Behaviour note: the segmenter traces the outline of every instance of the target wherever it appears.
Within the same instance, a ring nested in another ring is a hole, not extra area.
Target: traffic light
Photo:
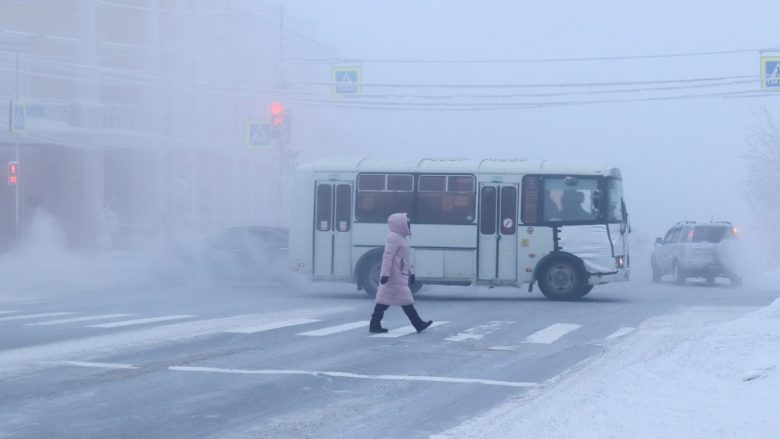
[[[272,126],[281,127],[284,122],[284,107],[281,102],[275,101],[270,105],[271,124]]]
[[[290,111],[285,109],[283,104],[277,100],[270,104],[270,113],[271,135],[273,139],[278,141],[282,144],[289,144],[291,139],[291,120]]]
[[[12,162],[8,162],[8,177],[7,179],[8,185],[14,186],[18,184],[19,180],[18,169],[18,162],[14,161],[10,161]]]

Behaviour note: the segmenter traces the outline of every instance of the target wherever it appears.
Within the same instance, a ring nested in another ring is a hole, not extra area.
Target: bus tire
[[[554,300],[571,300],[579,298],[588,293],[586,275],[582,267],[572,258],[557,257],[546,262],[539,272],[537,278],[541,290],[545,297]]]
[[[586,285],[581,294],[579,297],[583,297],[590,293],[593,290],[594,286],[595,285]]]
[[[361,265],[360,278],[360,284],[368,297],[374,299],[379,287],[379,279],[381,270],[382,260],[381,254],[371,256]]]

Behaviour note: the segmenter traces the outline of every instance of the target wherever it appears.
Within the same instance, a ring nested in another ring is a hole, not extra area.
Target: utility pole
[[[285,173],[284,171],[285,149],[285,145],[280,136],[274,140],[276,143],[277,158],[276,162],[277,168],[277,197],[276,222],[278,226],[282,226],[282,206],[284,201],[283,192],[283,185]],[[277,89],[281,90],[284,86],[284,7],[280,5],[279,10],[279,57],[277,62],[278,72],[278,82]],[[282,115],[283,109],[280,115]]]
[[[15,230],[16,240],[20,239],[21,231],[21,186],[24,179],[23,174],[18,180],[15,186]],[[19,52],[15,51],[15,88],[14,99],[15,103],[19,103]],[[20,148],[19,135],[18,131],[14,131],[15,145],[15,159],[18,169],[23,169],[20,159]]]

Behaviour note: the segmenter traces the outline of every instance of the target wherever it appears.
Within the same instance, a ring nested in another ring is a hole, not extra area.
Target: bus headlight
[[[615,259],[617,269],[618,268],[624,268],[625,263],[625,259],[624,256],[617,256]]]

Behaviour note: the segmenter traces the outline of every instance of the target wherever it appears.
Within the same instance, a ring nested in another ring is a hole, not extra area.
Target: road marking
[[[315,319],[291,319],[263,324],[261,325],[238,328],[227,330],[225,332],[231,333],[252,334],[272,330],[286,327],[312,323],[320,321]]]
[[[297,334],[297,335],[308,336],[325,336],[347,331],[363,327],[364,328],[368,328],[368,322],[364,320],[362,321],[355,322],[329,327],[323,328],[318,330],[314,330]]]
[[[319,317],[352,311],[353,307],[339,306],[326,307],[320,306],[315,308],[300,308],[289,311],[239,315],[214,319],[179,322],[163,325],[135,328],[82,338],[77,338],[5,350],[0,350],[0,380],[5,373],[24,368],[40,368],[51,367],[52,361],[69,360],[76,358],[88,358],[105,357],[141,347],[157,346],[222,333],[226,330],[245,327],[262,322],[271,322],[303,317]]]
[[[416,333],[416,329],[412,325],[408,325],[403,327],[392,330],[387,333],[377,334],[371,336],[371,337],[388,338],[395,338],[414,333]],[[437,321],[432,324],[429,328],[431,328],[449,323],[449,321]]]
[[[133,365],[117,363],[86,362],[82,361],[60,361],[55,364],[70,366],[85,367],[93,368],[116,369],[137,369],[138,367]]]
[[[509,321],[490,321],[488,324],[470,328],[456,335],[445,338],[446,341],[457,342],[468,340],[480,340],[486,335],[488,335],[498,330],[504,324],[510,324],[515,322]]]
[[[159,322],[183,319],[187,318],[198,317],[194,315],[167,315],[169,316],[164,316],[152,318],[129,320],[109,323],[101,324],[89,325],[86,327],[105,328],[110,328],[121,327],[144,324],[147,323]]]
[[[99,320],[109,319],[123,317],[127,317],[133,314],[104,314],[106,315],[101,315],[84,317],[65,319],[54,320],[42,322],[32,323],[25,324],[25,326],[45,326],[63,324],[73,323],[86,321]]]
[[[446,383],[469,384],[477,384],[499,386],[528,388],[537,386],[537,383],[509,381],[491,380],[472,378],[463,378],[432,376],[410,375],[370,375],[345,372],[329,371],[269,369],[236,369],[186,366],[172,366],[167,369],[174,371],[196,372],[230,374],[261,375],[298,375],[321,376],[377,380],[400,381],[417,381]]]
[[[582,325],[562,323],[556,323],[527,337],[524,343],[545,344],[550,344],[556,341],[568,333],[581,327]]]
[[[19,312],[17,311],[10,310],[6,310],[4,311],[0,311],[0,315],[7,314],[11,314]]]
[[[617,330],[617,331],[605,338],[605,340],[613,340],[626,335],[634,331],[635,331],[636,328],[630,327],[621,327],[621,328]]]
[[[24,315],[20,315],[5,317],[0,318],[0,321],[7,321],[18,320],[39,318],[65,315],[78,314],[75,312],[55,312],[53,313],[44,313]]]

